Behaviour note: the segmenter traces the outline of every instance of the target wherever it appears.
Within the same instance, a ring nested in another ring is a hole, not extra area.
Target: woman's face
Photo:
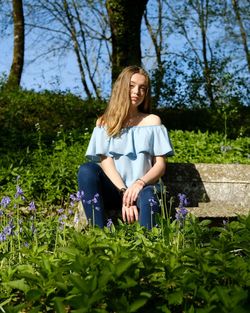
[[[145,76],[141,74],[137,73],[136,73],[132,75],[130,83],[130,95],[131,105],[134,107],[138,107],[143,101],[145,97],[147,90],[147,81]]]

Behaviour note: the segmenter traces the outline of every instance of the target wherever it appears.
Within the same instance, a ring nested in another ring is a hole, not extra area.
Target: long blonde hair
[[[124,121],[127,117],[130,106],[130,89],[131,77],[136,73],[144,75],[146,79],[147,89],[143,102],[139,105],[138,110],[144,113],[149,113],[151,109],[151,102],[150,79],[148,73],[142,68],[138,66],[128,66],[120,73],[117,79],[114,84],[109,103],[103,115],[99,119],[100,124],[105,125],[107,129],[107,134],[110,136],[115,136],[119,134],[123,125]]]

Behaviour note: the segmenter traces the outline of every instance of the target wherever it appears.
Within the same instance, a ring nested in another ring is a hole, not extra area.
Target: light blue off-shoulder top
[[[153,165],[152,161],[154,156],[172,156],[174,153],[166,127],[163,125],[153,125],[151,126],[135,126],[123,128],[121,132],[118,136],[112,137],[108,136],[105,126],[96,126],[93,131],[88,147],[85,154],[88,159],[94,162],[100,162],[100,157],[103,155],[108,156],[113,158],[116,168],[127,187],[130,186],[135,180],[145,175],[146,173]]]

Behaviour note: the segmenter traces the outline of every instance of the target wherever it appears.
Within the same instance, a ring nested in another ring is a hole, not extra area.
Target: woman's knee
[[[149,185],[147,186],[146,186],[141,190],[139,194],[139,198],[144,200],[144,201],[157,198],[157,193],[156,189],[154,185]]]
[[[147,208],[154,208],[154,211],[158,211],[159,209],[159,201],[157,193],[157,191],[154,185],[150,185],[145,187],[140,191],[138,198],[138,202],[137,202],[139,206],[143,211],[143,209],[147,210]]]
[[[78,172],[78,180],[85,179],[90,180],[88,179],[97,178],[100,171],[100,166],[98,164],[91,162],[87,162],[89,163],[85,163],[80,166]]]

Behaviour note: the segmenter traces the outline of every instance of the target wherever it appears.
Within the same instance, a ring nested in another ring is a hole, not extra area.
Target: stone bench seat
[[[238,215],[248,215],[250,211],[250,165],[240,164],[214,164],[200,163],[196,164],[188,163],[168,163],[167,166],[166,172],[163,179],[170,197],[177,199],[178,192],[185,194],[189,202],[187,209],[193,214],[199,217],[234,217]]]

